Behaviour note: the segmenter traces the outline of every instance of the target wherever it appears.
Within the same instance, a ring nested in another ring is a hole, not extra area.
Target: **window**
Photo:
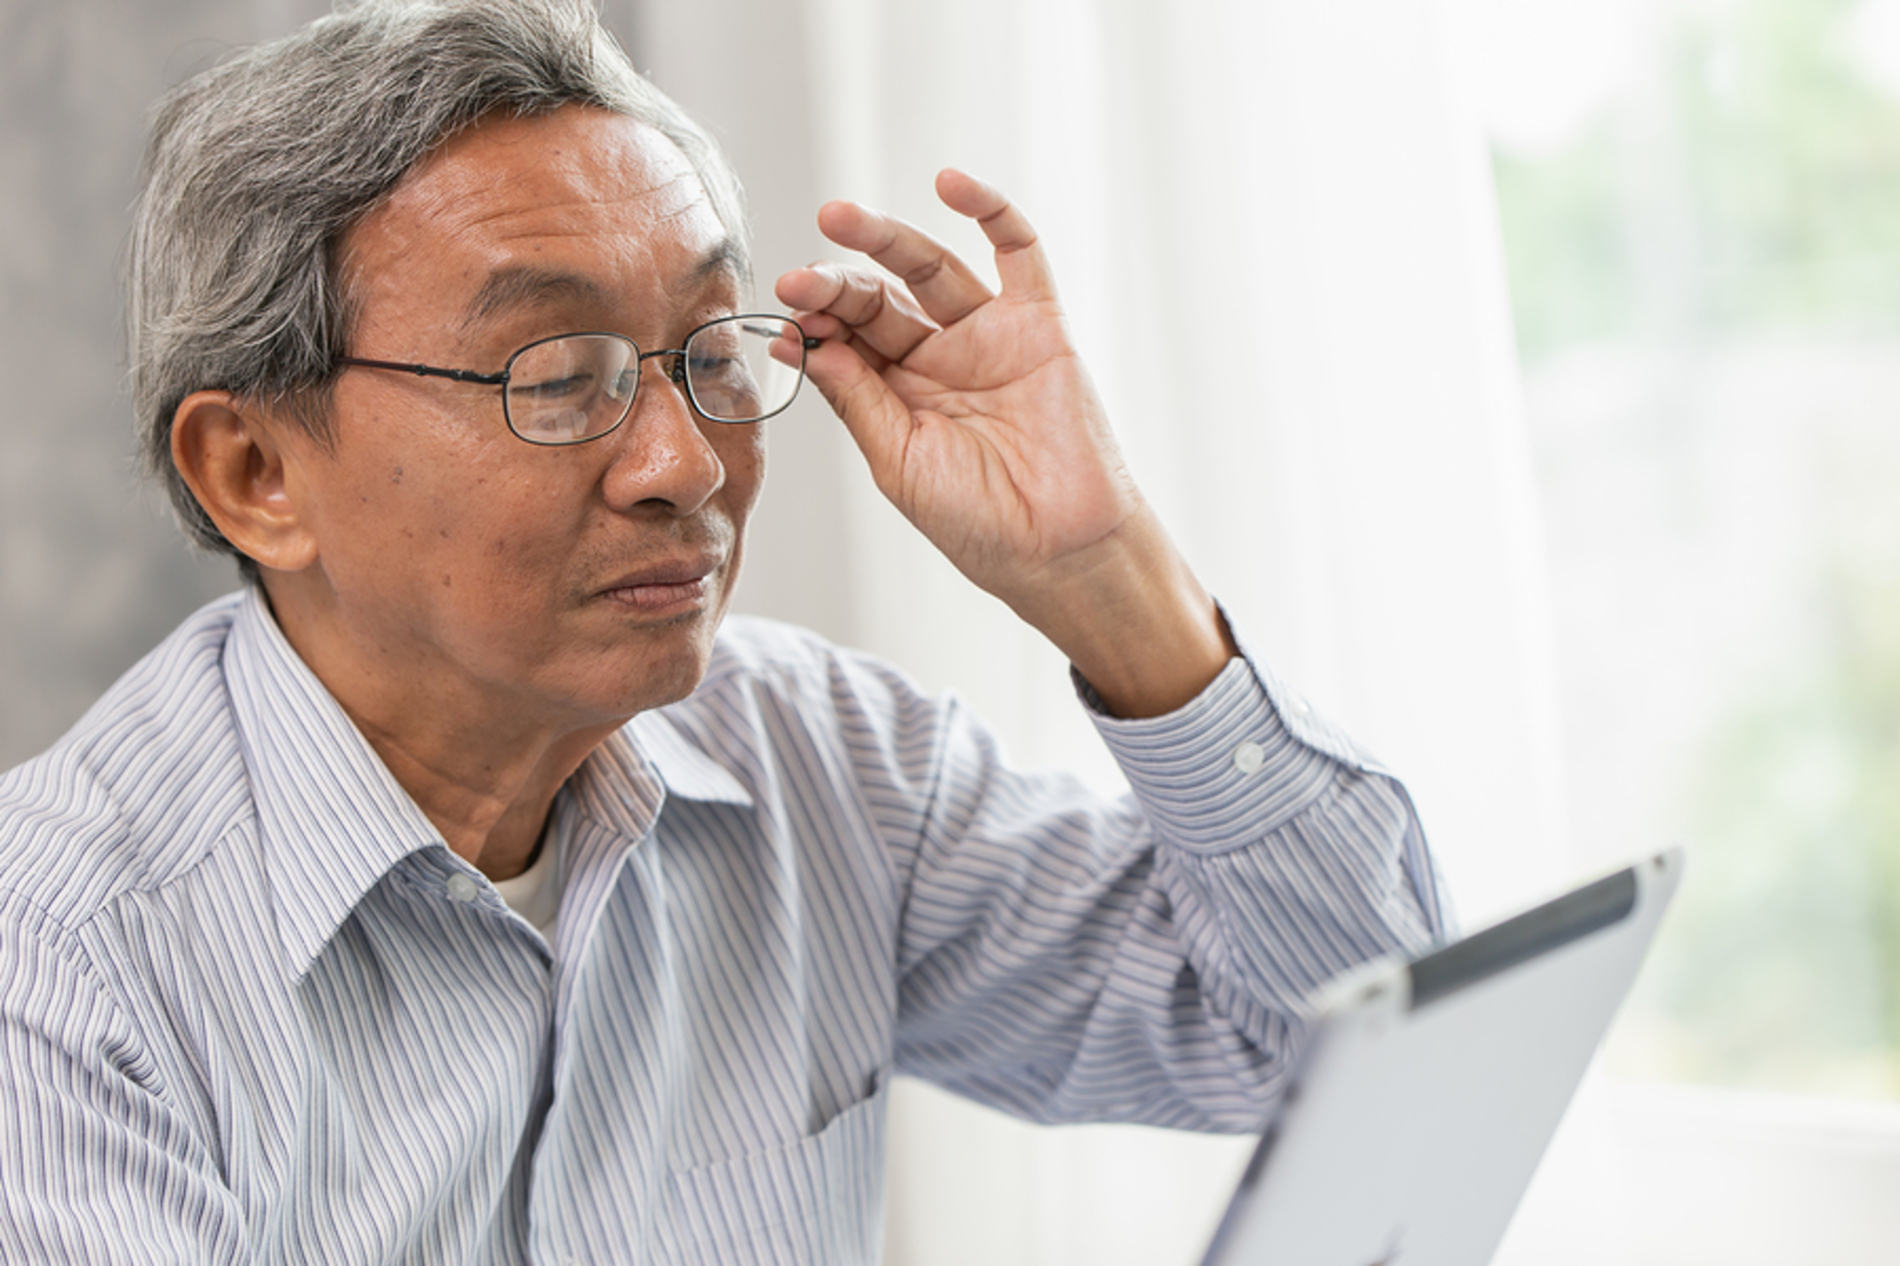
[[[1602,1061],[1606,1079],[1586,1095],[1525,1216],[1524,1239],[1561,1243],[1584,1226],[1583,1199],[1623,1208],[1630,1221],[1594,1260],[1872,1262],[1889,1253],[1896,1220],[1886,1212],[1899,1144],[1900,1063],[1900,5],[1890,0],[1672,0],[1641,4],[1544,2],[1473,5],[1524,385],[1549,546],[1562,691],[1570,842],[1603,863],[1670,839],[1691,845],[1687,882]]]
[[[1625,26],[1627,58],[1591,111],[1544,137],[1497,129],[1495,170],[1557,601],[1573,842],[1608,858],[1669,838],[1690,841],[1693,869],[1611,1061],[1630,1072],[1733,1086],[1884,1096],[1900,1094],[1900,5],[1889,0],[1673,0]]]

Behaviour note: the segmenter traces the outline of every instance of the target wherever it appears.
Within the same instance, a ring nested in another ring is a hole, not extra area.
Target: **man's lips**
[[[644,611],[663,612],[698,604],[706,598],[712,577],[723,561],[719,555],[706,555],[701,557],[656,564],[638,569],[615,579],[600,590],[600,596]]]

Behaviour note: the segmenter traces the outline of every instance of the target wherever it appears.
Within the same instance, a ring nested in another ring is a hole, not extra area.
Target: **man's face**
[[[614,434],[572,447],[533,447],[509,432],[498,388],[360,367],[344,371],[334,391],[334,450],[303,452],[291,477],[320,556],[310,571],[268,579],[282,619],[289,609],[315,616],[284,620],[293,642],[347,704],[416,694],[456,716],[496,711],[509,723],[594,725],[684,697],[700,680],[738,568],[743,527],[764,473],[760,427],[701,422],[662,371],[666,359],[646,362],[631,415]],[[543,118],[492,118],[443,145],[345,238],[342,265],[359,305],[351,355],[496,373],[527,342],[580,330],[624,333],[644,351],[676,347],[702,322],[738,310],[741,285],[725,233],[684,156],[655,130],[603,111],[569,106]]]

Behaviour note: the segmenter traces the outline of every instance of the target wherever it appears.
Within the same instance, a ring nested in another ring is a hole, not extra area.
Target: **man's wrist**
[[[1196,698],[1238,652],[1219,609],[1145,505],[1092,560],[1017,609],[1062,651],[1109,715],[1129,719],[1159,716],[1176,710]]]

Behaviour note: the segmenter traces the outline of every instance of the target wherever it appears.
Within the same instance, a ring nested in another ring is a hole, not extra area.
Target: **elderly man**
[[[578,2],[488,0],[452,5],[365,4],[188,82],[157,113],[131,263],[134,380],[147,451],[198,542],[236,555],[248,584],[185,622],[49,752],[0,781],[0,1247],[7,1261],[876,1262],[885,1092],[894,1073],[914,1074],[1030,1118],[1257,1129],[1277,1095],[1312,986],[1366,956],[1421,946],[1441,929],[1431,865],[1404,793],[1247,658],[1131,483],[1065,330],[1034,231],[996,190],[949,171],[938,192],[995,246],[1000,294],[919,231],[849,202],[819,212],[827,236],[883,266],[821,264],[778,280],[792,318],[752,313],[737,185],[705,135],[631,69]],[[880,664],[767,621],[723,621],[765,464],[761,420],[787,404],[805,372],[838,412],[882,490],[959,568],[1059,646],[1135,793],[1119,804],[1003,768],[980,723]]]

